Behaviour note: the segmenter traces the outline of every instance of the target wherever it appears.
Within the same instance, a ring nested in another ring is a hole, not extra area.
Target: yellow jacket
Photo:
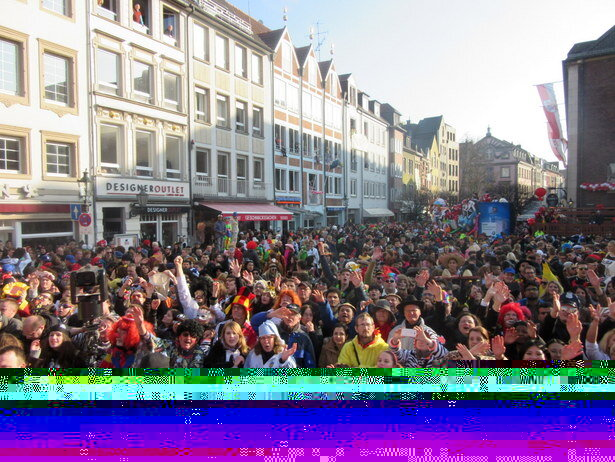
[[[353,367],[369,368],[376,367],[378,357],[381,352],[389,349],[389,345],[383,340],[379,334],[376,334],[373,341],[365,346],[360,345],[357,336],[343,346],[338,359],[338,363],[344,364]]]

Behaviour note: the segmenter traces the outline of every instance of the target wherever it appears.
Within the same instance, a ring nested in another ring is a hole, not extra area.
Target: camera
[[[88,265],[78,270],[70,273],[71,302],[78,306],[78,316],[81,321],[86,322],[90,322],[103,314],[102,309],[102,303],[108,298],[108,292],[107,283],[104,270],[99,268]]]

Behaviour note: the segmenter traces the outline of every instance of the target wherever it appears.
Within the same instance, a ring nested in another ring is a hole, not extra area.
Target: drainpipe
[[[274,68],[274,54],[273,52],[269,54],[270,68],[270,81],[269,86],[271,90],[271,101],[270,107],[272,108],[271,119],[270,146],[272,155],[273,169],[274,174],[272,183],[273,199],[273,203],[276,203],[275,173],[275,136],[274,132],[275,120],[275,100],[274,87],[275,89],[274,81],[275,77]]]
[[[327,195],[326,190],[327,186],[326,163],[326,154],[325,150],[326,136],[326,121],[325,116],[326,112],[325,108],[326,102],[326,77],[322,82],[323,90],[322,117],[322,125],[321,152],[321,156],[323,176],[323,209],[324,227],[328,226],[327,225]]]
[[[192,127],[194,122],[192,117],[193,101],[191,91],[194,87],[192,83],[191,65],[192,59],[191,49],[188,48],[190,43],[188,31],[190,24],[190,18],[194,15],[195,9],[194,5],[190,5],[190,10],[187,16],[184,38],[185,38],[185,45],[184,47],[186,58],[187,89],[186,93],[188,102],[187,110],[188,116],[187,132],[188,136],[188,148],[187,159],[188,169],[189,191],[189,207],[186,226],[186,241],[188,241],[188,237],[194,238],[196,226],[195,219],[195,214],[193,198],[193,184],[194,180],[193,163],[193,151],[196,145],[192,143],[193,132]]]
[[[303,85],[304,69],[303,64],[300,70],[299,105],[299,110],[300,118],[299,116],[300,125],[299,129],[300,155],[300,180],[299,185],[301,193],[301,208],[304,208],[306,201],[306,192],[304,186],[304,152],[303,135],[304,137],[303,128]],[[301,228],[303,215],[301,212],[299,215],[300,219],[299,228]]]
[[[94,87],[92,53],[91,29],[91,2],[86,0],[86,32],[87,40],[86,49],[87,73],[86,82],[88,97],[88,116],[89,154],[89,162],[92,167],[91,173],[92,185],[92,202],[91,209],[93,232],[93,237],[92,248],[98,240],[97,235],[97,228],[96,197],[97,193],[96,180],[96,170],[94,167],[97,163],[97,152],[93,127],[94,123],[93,111],[95,110],[93,104],[93,89]],[[85,201],[89,200],[86,196]]]

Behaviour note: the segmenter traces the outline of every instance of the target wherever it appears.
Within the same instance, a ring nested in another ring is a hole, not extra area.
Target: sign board
[[[127,198],[136,200],[136,195],[141,191],[145,191],[149,196],[151,200],[159,199],[170,200],[190,200],[189,187],[189,183],[183,182],[152,180],[144,180],[132,178],[116,178],[96,177],[98,196],[108,198]]]
[[[510,215],[511,217],[510,207],[510,203],[496,202],[481,202],[478,204],[479,220],[479,232],[489,236],[510,234],[511,230]]]
[[[89,227],[92,223],[92,216],[88,213],[81,213],[78,220],[80,226],[85,227]]]
[[[113,238],[113,244],[116,246],[121,246],[127,249],[130,247],[137,247],[139,243],[139,236],[136,234],[116,234]]]
[[[546,202],[549,207],[557,207],[557,206],[559,202],[559,197],[554,193],[549,193],[546,198]]]
[[[80,216],[82,213],[82,204],[70,204],[70,208],[71,220],[74,221],[78,221]]]

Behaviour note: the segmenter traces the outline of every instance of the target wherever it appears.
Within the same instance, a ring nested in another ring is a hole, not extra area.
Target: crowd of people
[[[432,223],[383,222],[373,225],[346,225],[277,234],[261,230],[233,234],[232,246],[220,238],[210,245],[164,247],[144,239],[138,247],[124,248],[101,241],[89,250],[72,241],[64,245],[15,248],[9,242],[0,244],[2,271],[0,295],[0,367],[205,368],[449,367],[463,361],[531,361],[538,366],[570,361],[615,359],[615,242],[599,236],[562,238],[525,232],[503,237],[451,235]],[[71,273],[104,272],[106,290],[94,288],[104,295],[95,318],[90,320],[80,302],[85,289],[71,287]]]

